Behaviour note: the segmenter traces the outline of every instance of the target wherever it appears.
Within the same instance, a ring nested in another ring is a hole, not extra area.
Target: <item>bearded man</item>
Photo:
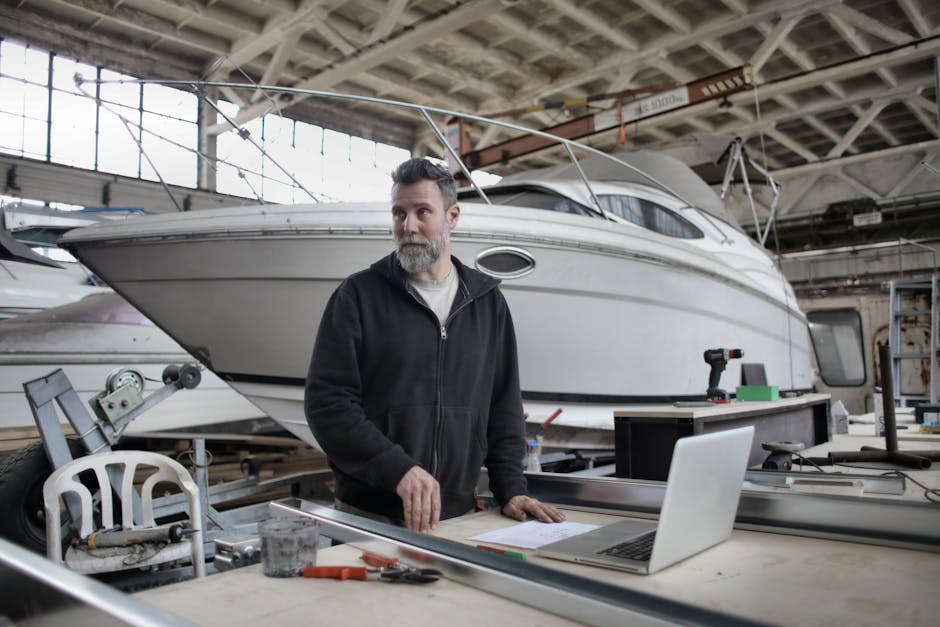
[[[335,476],[336,508],[425,532],[435,529],[439,521],[474,511],[481,466],[487,466],[490,487],[504,514],[521,521],[528,516],[550,523],[565,519],[558,509],[527,496],[522,464],[525,440],[515,336],[509,309],[494,279],[462,264],[450,252],[450,234],[459,219],[455,180],[445,168],[421,158],[405,161],[392,174],[392,222],[397,251],[344,280],[333,294],[320,322],[305,388],[305,413],[313,434],[328,457]]]

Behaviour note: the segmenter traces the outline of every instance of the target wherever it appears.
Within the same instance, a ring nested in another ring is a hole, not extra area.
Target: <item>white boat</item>
[[[45,207],[15,203],[3,207],[0,217],[0,301],[0,319],[33,312],[76,301],[87,295],[112,291],[76,261],[57,261],[36,252],[33,248],[55,248],[54,239],[70,228],[97,223],[105,218],[91,213],[59,211]]]
[[[743,349],[746,359],[729,361],[722,382],[733,394],[743,362],[764,364],[768,382],[784,390],[810,390],[813,384],[807,323],[788,284],[767,254],[740,230],[708,187],[678,161],[641,155],[641,160],[667,168],[657,174],[674,182],[685,176],[704,202],[698,208],[647,184],[609,179],[601,165],[592,187],[601,204],[624,207],[620,214],[591,208],[570,172],[559,170],[508,179],[488,192],[503,205],[461,200],[461,219],[451,238],[454,255],[470,265],[503,278],[502,289],[510,305],[517,331],[522,389],[530,421],[541,421],[557,406],[565,410],[553,424],[584,429],[613,430],[612,408],[628,404],[704,398],[709,370],[702,352],[719,347]],[[269,205],[155,216],[71,231],[62,244],[179,342],[183,347],[287,429],[314,445],[302,408],[303,387],[319,319],[328,298],[340,281],[393,250],[389,208],[385,202],[280,206]],[[667,235],[628,221],[631,203],[650,216],[649,224],[685,229],[685,237]]]
[[[408,110],[422,115],[468,181],[473,153],[456,153],[470,122],[535,136],[539,145],[561,144],[573,164],[505,178],[486,195],[462,196],[460,221],[451,238],[453,253],[464,262],[500,278],[515,321],[523,396],[530,423],[539,423],[560,406],[564,411],[552,424],[582,432],[613,432],[613,409],[636,403],[704,399],[710,370],[702,354],[712,348],[741,348],[746,359],[729,361],[721,383],[733,394],[741,378],[741,362],[763,364],[767,382],[783,391],[810,391],[814,383],[807,322],[788,283],[764,249],[748,238],[714,192],[683,163],[663,155],[633,152],[613,157],[585,145],[511,123],[429,107],[362,96],[263,85],[264,90]],[[338,203],[284,206],[264,205],[161,215],[73,230],[60,243],[203,363],[287,429],[316,446],[302,410],[303,388],[320,316],[329,297],[341,280],[394,250],[388,203]],[[202,82],[185,85],[256,90],[257,85]],[[433,123],[432,114],[459,121],[446,132]],[[575,153],[594,157],[579,162]]]
[[[110,290],[106,293],[89,295],[77,302],[0,321],[0,439],[8,436],[22,438],[23,427],[34,427],[35,423],[23,390],[23,383],[46,375],[61,367],[90,412],[87,401],[103,390],[109,373],[125,368],[139,372],[145,379],[145,396],[162,387],[162,372],[166,365],[189,362],[193,359],[165,333],[117,294]],[[124,432],[130,435],[156,431],[175,431],[264,417],[263,413],[211,372],[204,371],[201,382],[195,389],[178,391],[140,416]]]

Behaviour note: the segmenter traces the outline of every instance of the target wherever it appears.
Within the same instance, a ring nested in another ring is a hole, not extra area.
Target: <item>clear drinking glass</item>
[[[273,577],[292,577],[300,575],[304,567],[315,565],[319,533],[317,521],[305,518],[276,518],[260,522],[258,527],[261,543],[261,554],[262,570],[265,575]]]

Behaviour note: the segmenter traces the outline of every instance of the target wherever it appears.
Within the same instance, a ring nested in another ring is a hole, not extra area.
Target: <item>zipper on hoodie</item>
[[[440,460],[439,456],[440,440],[443,427],[443,376],[444,344],[448,337],[447,326],[459,312],[476,300],[462,280],[458,276],[458,291],[463,291],[466,295],[466,299],[444,319],[443,324],[439,324],[440,333],[437,369],[437,409],[435,420],[430,474],[436,478]],[[405,284],[405,291],[438,322],[437,314],[415,292],[410,283],[406,279]]]
[[[475,300],[470,294],[469,289],[459,280],[458,290],[462,288],[467,295],[466,299],[454,310],[448,315],[443,324],[439,324],[440,336],[438,351],[437,374],[437,410],[435,418],[430,474],[436,477],[440,460],[439,456],[440,440],[443,427],[443,378],[444,344],[448,337],[446,326],[457,314]],[[435,321],[439,322],[436,314],[413,289],[410,283],[405,281],[406,290],[419,305],[429,312]]]

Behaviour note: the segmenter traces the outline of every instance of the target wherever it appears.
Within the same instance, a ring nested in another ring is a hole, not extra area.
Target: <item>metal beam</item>
[[[766,531],[811,537],[819,537],[872,544],[940,552],[940,509],[930,502],[918,503],[880,498],[777,493],[743,490],[735,522],[736,528]],[[563,474],[545,473],[526,473],[529,492],[534,498],[560,506],[602,510],[639,516],[658,516],[665,491],[665,483],[603,477],[569,477]]]
[[[610,110],[594,115],[583,116],[540,131],[567,139],[576,139],[592,135],[618,126],[658,115],[663,111],[686,107],[694,103],[718,98],[730,93],[749,88],[751,79],[749,68],[743,67],[705,78],[633,101],[622,110],[622,117],[618,118],[617,111]],[[540,136],[527,135],[507,140],[501,143],[476,149],[463,145],[455,147],[470,169],[482,168],[556,145],[556,141]],[[706,126],[705,130],[711,132],[715,130]]]

